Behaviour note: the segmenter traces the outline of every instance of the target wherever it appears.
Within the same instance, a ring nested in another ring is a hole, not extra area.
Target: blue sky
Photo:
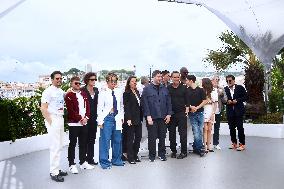
[[[32,82],[37,81],[39,74],[49,74],[54,70],[66,71],[72,67],[76,67],[83,70],[86,64],[92,64],[94,71],[105,69],[132,69],[133,65],[136,65],[138,75],[148,75],[150,64],[155,69],[179,70],[180,67],[185,66],[191,71],[214,71],[211,67],[206,68],[202,61],[206,54],[208,49],[217,49],[220,45],[217,35],[228,28],[217,17],[204,8],[199,6],[164,2],[159,2],[155,0],[109,0],[105,1],[97,0],[27,0],[9,14],[0,19],[0,81],[17,81]]]

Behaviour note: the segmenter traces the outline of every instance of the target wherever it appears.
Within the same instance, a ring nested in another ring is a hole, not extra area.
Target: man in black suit
[[[245,150],[245,137],[243,125],[243,118],[245,111],[244,103],[247,99],[247,94],[245,89],[243,86],[235,84],[235,78],[233,75],[229,75],[227,76],[226,77],[226,81],[228,85],[228,86],[225,87],[225,92],[228,98],[226,106],[227,117],[229,126],[232,145],[229,149],[238,149],[236,150],[241,151]],[[238,129],[239,147],[237,146],[236,129],[237,128]]]

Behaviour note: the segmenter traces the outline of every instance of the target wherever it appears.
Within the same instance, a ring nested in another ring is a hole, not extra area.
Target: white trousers
[[[62,115],[58,115],[52,114],[51,115],[52,122],[51,125],[49,124],[45,121],[45,123],[48,133],[50,145],[49,144],[50,154],[50,173],[53,175],[58,175],[59,173],[60,167],[59,169],[60,161],[60,157],[63,146],[64,128],[64,120]]]

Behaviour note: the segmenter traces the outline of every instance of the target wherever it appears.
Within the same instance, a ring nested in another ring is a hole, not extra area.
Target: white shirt
[[[108,88],[104,89],[103,89],[99,92],[98,99],[97,113],[98,115],[97,122],[98,120],[98,125],[102,125],[104,122],[104,118],[109,114],[113,107],[113,101],[112,90]],[[121,130],[122,128],[122,121],[124,118],[124,114],[123,97],[121,89],[117,88],[114,89],[114,94],[116,98],[117,102],[117,107],[118,113],[115,117],[116,123],[116,130]]]
[[[234,98],[233,97],[234,95],[235,85],[233,85],[233,88],[230,88],[229,86],[230,93],[233,100]]]
[[[213,103],[216,103],[216,108],[215,113],[217,114],[221,113],[220,112],[218,105],[218,89],[214,87],[212,92],[211,93],[211,98]]]
[[[139,91],[140,97],[142,95],[144,87],[146,86],[141,84],[137,86],[137,90]]]
[[[45,89],[42,95],[41,102],[42,103],[47,103],[48,105],[48,111],[50,114],[63,115],[64,115],[64,96],[65,92],[60,88],[58,88],[53,85],[52,85]]]
[[[77,92],[75,92],[72,90],[73,93],[75,93],[78,101],[79,109],[79,116],[80,114],[82,118],[84,118],[86,113],[86,108],[84,99],[82,95],[81,96],[81,91]],[[77,123],[68,123],[69,126],[83,126],[80,121]]]

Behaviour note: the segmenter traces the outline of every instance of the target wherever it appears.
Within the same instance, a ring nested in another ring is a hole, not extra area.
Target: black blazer
[[[141,124],[142,116],[142,110],[141,105],[140,106],[135,95],[132,91],[125,91],[123,94],[124,114],[125,112],[124,119],[126,124],[127,120],[131,120],[132,124],[135,125]],[[140,96],[138,91],[136,91],[136,93],[140,101]],[[141,100],[140,103],[141,104]]]
[[[88,123],[96,123],[97,117],[97,112],[98,96],[99,92],[98,88],[94,87],[94,98],[93,100],[86,86],[85,86],[80,89],[84,91],[87,93],[87,94],[90,106],[90,114],[91,116],[89,120],[88,119]]]
[[[226,108],[227,116],[228,118],[234,116],[243,116],[245,112],[244,102],[247,101],[247,93],[244,87],[240,85],[235,85],[235,88],[233,98],[231,95],[229,87],[227,85],[224,89],[227,96],[228,100],[237,100],[237,103],[233,105],[233,104],[228,105],[227,103]]]

